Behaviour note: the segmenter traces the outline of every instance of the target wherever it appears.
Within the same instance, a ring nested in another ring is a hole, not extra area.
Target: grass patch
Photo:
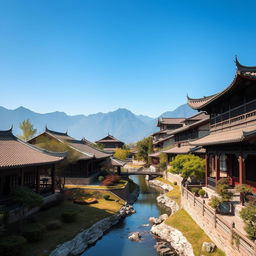
[[[156,180],[158,180],[164,183],[171,185],[173,188],[174,189],[170,191],[165,194],[165,195],[174,200],[175,200],[178,205],[180,205],[181,196],[180,187],[177,185],[175,185],[171,182],[163,178],[159,177],[157,177]]]
[[[177,229],[183,233],[183,234],[191,244],[192,245],[195,256],[200,256],[201,254],[201,250],[203,242],[212,242],[211,240],[204,232],[194,221],[191,217],[184,209],[180,209],[180,210],[168,218],[165,222],[165,224],[169,225]],[[224,252],[218,249],[213,253],[204,253],[204,255],[209,256],[225,256]]]
[[[36,243],[28,243],[25,247],[24,256],[32,256],[30,255],[44,256],[49,255],[50,251],[56,248],[57,245],[72,239],[75,235],[84,229],[88,228],[98,221],[106,217],[108,217],[118,212],[124,203],[124,201],[112,193],[110,192],[97,191],[98,197],[98,203],[89,205],[81,205],[75,204],[71,201],[65,201],[61,205],[55,206],[43,211],[41,211],[36,215],[40,221],[41,224],[47,225],[48,221],[57,220],[61,220],[61,213],[67,210],[73,210],[78,212],[77,217],[77,221],[72,223],[62,223],[61,229],[53,230],[47,230],[44,236],[43,240],[39,241]],[[102,197],[108,194],[112,200],[106,200]],[[92,196],[96,196],[95,195],[94,191],[88,191],[88,193],[92,193]],[[114,201],[119,199],[119,202]]]

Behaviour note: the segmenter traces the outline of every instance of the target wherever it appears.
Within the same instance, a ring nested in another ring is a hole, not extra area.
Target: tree
[[[247,233],[250,239],[256,239],[256,207],[254,206],[248,206],[244,208],[240,211],[240,216],[243,220],[245,224],[245,230]]]
[[[115,150],[114,157],[118,159],[123,160],[127,159],[129,157],[130,151],[128,149],[124,149],[118,148]]]
[[[19,126],[22,131],[22,135],[18,137],[21,139],[25,141],[29,140],[31,138],[36,134],[37,130],[35,129],[34,129],[33,125],[29,120],[28,118],[27,120],[24,120],[21,124],[20,122],[20,126]]]
[[[167,167],[168,157],[166,153],[161,152],[159,158],[159,162],[158,166],[160,170],[165,170]]]
[[[101,143],[96,143],[95,147],[100,150],[104,150],[104,145]]]
[[[205,173],[204,174],[205,164],[205,160],[204,160],[199,157],[192,154],[189,154],[185,155],[177,155],[174,159],[170,164],[171,164],[170,172],[177,173],[175,174],[180,174],[183,178],[182,184],[186,182],[188,178],[203,180]]]
[[[137,155],[137,159],[140,160],[141,160],[148,164],[150,162],[149,155],[149,154],[153,152],[153,144],[152,137],[147,137],[142,140],[137,142],[137,151],[138,151]]]

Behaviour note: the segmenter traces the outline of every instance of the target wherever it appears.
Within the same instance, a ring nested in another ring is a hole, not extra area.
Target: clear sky
[[[86,114],[112,111],[120,107],[129,109],[138,114],[146,114],[154,117],[181,104],[185,103],[187,94],[192,97],[200,97],[215,93],[225,88],[233,79],[235,72],[234,58],[236,54],[243,65],[256,65],[256,1],[216,0],[203,0],[199,1],[189,0],[77,0],[30,0],[0,0],[0,105],[12,109],[22,105],[40,113],[56,111],[64,111],[69,114]]]

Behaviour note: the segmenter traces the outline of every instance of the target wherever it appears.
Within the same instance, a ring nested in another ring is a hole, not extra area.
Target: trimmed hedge
[[[27,240],[29,242],[36,242],[43,239],[43,237],[45,230],[45,226],[41,224],[37,223],[33,224],[31,224],[26,226],[23,231],[23,235]]]
[[[3,256],[17,256],[21,255],[25,245],[27,241],[23,236],[6,236],[8,237],[3,237],[0,241],[0,255]]]
[[[62,221],[66,223],[68,223],[75,222],[77,218],[77,212],[73,210],[68,210],[64,212],[61,215]]]

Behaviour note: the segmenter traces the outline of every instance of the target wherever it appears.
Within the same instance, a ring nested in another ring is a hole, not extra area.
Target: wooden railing
[[[209,223],[213,225],[211,226],[217,230],[215,231],[221,233],[222,236],[226,238],[226,242],[231,244],[233,248],[241,253],[240,255],[252,256],[256,256],[256,243],[246,237],[246,236],[236,229],[234,223],[231,224],[226,221],[219,215],[209,206],[205,204],[205,201],[199,198],[195,197],[195,195],[186,188],[187,187],[182,186],[182,197],[186,200],[190,202],[197,211],[197,212],[201,212],[201,218],[205,219],[205,224]]]
[[[253,110],[253,111],[245,113],[229,119],[212,124],[210,126],[211,131],[215,131],[220,130],[234,126],[239,124],[244,124],[252,121],[256,121],[256,110]]]

